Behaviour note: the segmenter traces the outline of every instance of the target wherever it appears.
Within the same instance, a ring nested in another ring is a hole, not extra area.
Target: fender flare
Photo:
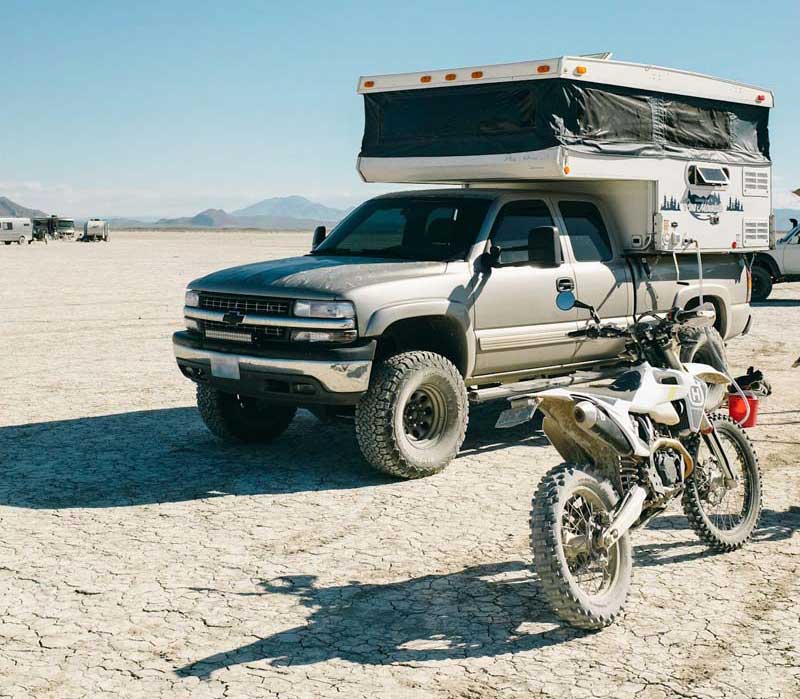
[[[402,302],[383,307],[373,312],[366,324],[365,337],[378,338],[393,324],[398,321],[426,317],[438,317],[447,318],[456,322],[464,335],[466,352],[466,376],[470,377],[475,364],[476,350],[476,342],[474,334],[471,330],[472,326],[470,308],[465,304],[445,299],[426,299],[413,301]]]

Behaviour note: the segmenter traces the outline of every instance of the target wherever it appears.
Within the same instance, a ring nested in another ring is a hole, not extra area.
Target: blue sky
[[[358,75],[464,66],[613,50],[616,58],[704,72],[774,89],[777,107],[770,116],[777,206],[800,205],[788,192],[800,184],[800,1],[782,0],[756,3],[676,0],[668,3],[570,1],[566,2],[388,2],[348,0],[337,2],[212,2],[175,0],[123,2],[3,0],[2,96],[0,114],[0,193],[24,204],[68,215],[185,215],[207,207],[233,209],[266,197],[300,193],[331,205],[351,204],[392,186],[365,186],[354,171],[363,125],[362,99],[354,93]]]

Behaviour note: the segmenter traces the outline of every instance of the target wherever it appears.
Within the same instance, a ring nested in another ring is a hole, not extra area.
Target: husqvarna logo
[[[704,403],[705,399],[704,393],[702,389],[699,384],[695,384],[690,387],[689,396],[690,402],[694,405],[701,405]]]

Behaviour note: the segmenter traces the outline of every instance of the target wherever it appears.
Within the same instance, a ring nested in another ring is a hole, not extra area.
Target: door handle
[[[574,290],[575,286],[574,280],[571,278],[565,277],[557,279],[556,284],[557,292],[570,291]]]

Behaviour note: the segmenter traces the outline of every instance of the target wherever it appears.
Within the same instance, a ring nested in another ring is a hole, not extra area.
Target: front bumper
[[[204,341],[185,332],[178,332],[173,335],[173,347],[177,363],[185,376],[198,383],[210,384],[222,391],[264,398],[277,402],[298,405],[354,405],[368,388],[375,348],[375,341],[339,348],[302,348],[261,352],[248,348],[248,353],[232,352],[231,347]]]

